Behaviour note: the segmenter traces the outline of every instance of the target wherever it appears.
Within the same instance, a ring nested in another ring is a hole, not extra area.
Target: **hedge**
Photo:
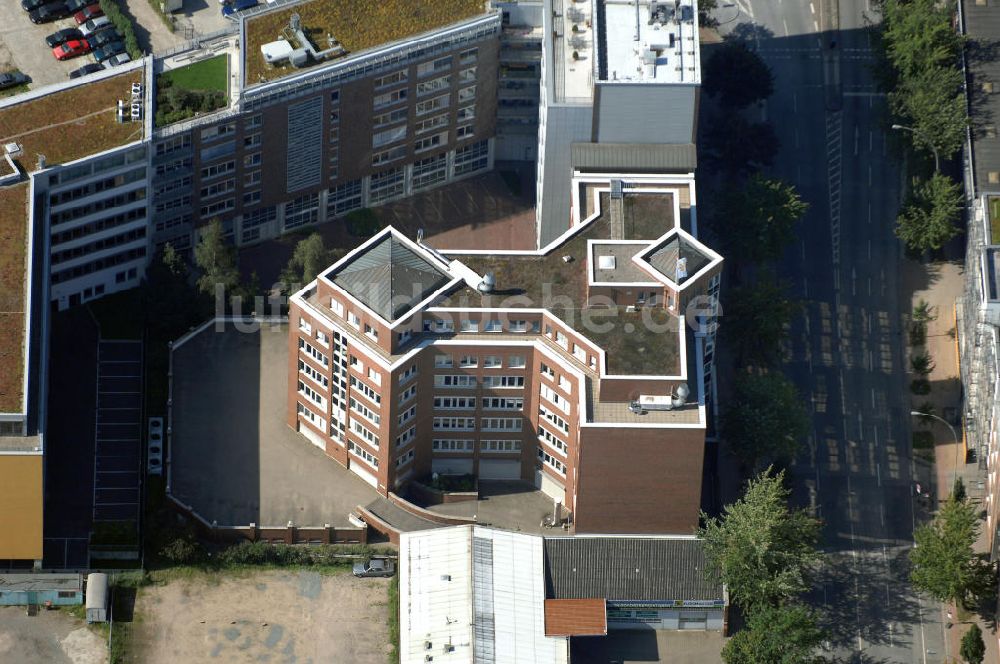
[[[133,25],[132,20],[124,14],[118,4],[113,0],[99,0],[99,5],[104,13],[124,38],[125,48],[132,60],[138,60],[143,57],[143,53],[138,44]]]

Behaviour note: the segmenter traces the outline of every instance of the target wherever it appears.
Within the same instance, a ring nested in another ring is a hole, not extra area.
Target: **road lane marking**
[[[786,19],[783,18],[782,21],[784,29],[785,35],[787,37],[788,37],[790,33],[788,27]],[[779,0],[779,4],[780,4],[780,0]]]
[[[815,9],[814,3],[810,2],[810,10],[812,14],[816,14]]]
[[[815,32],[819,32],[819,25],[817,21],[815,19],[813,22],[814,30]]]

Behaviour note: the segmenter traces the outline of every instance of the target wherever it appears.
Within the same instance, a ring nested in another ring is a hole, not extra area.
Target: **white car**
[[[101,16],[89,20],[79,26],[79,28],[84,37],[90,36],[92,34],[96,31],[111,25],[111,21],[105,16]]]
[[[114,55],[104,61],[103,66],[107,69],[126,63],[130,62],[131,60],[130,56],[126,53]]]

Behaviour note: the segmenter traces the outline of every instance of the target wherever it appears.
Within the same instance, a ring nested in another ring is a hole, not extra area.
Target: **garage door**
[[[488,459],[481,459],[479,463],[479,479],[484,480],[516,480],[521,478],[521,464],[520,460]]]
[[[439,474],[446,475],[456,475],[471,474],[473,471],[473,459],[469,458],[465,459],[436,458],[432,460],[432,471]]]
[[[378,482],[376,476],[366,469],[363,466],[360,462],[356,462],[352,459],[349,459],[349,468],[362,479],[373,487],[377,488]]]
[[[299,425],[299,431],[313,444],[325,452],[326,449],[326,445],[321,436],[300,422]]]
[[[679,629],[686,630],[686,629],[705,630],[707,627],[708,615],[708,611],[681,611],[679,618]]]

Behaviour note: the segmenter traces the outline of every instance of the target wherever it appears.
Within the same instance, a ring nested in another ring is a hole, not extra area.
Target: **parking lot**
[[[46,36],[62,28],[77,27],[72,17],[45,24],[35,25],[29,20],[28,15],[20,6],[20,0],[0,0],[0,70],[17,69],[30,76],[32,89],[51,84],[66,82],[70,72],[94,61],[90,55],[77,57],[61,62],[55,59],[45,41]]]
[[[101,341],[99,345],[95,472],[94,485],[94,521],[137,521],[139,516],[141,412],[142,398],[142,346],[140,342],[128,341]]]

